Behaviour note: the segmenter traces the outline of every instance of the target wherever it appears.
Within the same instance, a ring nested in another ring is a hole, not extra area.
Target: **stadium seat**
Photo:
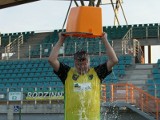
[[[149,24],[148,28],[147,26],[148,30],[148,37],[151,38],[155,38],[156,37],[157,39],[158,35],[158,24]]]

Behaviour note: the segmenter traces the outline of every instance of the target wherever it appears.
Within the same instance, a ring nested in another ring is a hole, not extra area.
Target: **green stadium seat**
[[[151,38],[155,38],[156,37],[157,39],[158,35],[158,26],[159,28],[158,24],[149,24],[148,28],[147,26],[148,30],[148,37]]]

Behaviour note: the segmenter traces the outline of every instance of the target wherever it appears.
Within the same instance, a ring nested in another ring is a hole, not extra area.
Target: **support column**
[[[9,106],[8,108],[7,115],[7,120],[14,120],[13,111],[13,106]]]
[[[149,44],[148,49],[148,63],[151,63],[151,46]]]
[[[144,64],[145,62],[145,51],[144,46],[141,46],[142,53],[141,58],[141,64]]]
[[[141,49],[143,53],[144,58],[145,56],[144,52],[145,54],[144,46],[141,46]]]

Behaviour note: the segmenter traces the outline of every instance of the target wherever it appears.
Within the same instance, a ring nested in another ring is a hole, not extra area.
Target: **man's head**
[[[79,51],[74,54],[74,58],[75,66],[76,69],[79,74],[86,74],[84,73],[88,72],[90,65],[90,61],[88,53],[86,51],[80,50],[82,51]]]

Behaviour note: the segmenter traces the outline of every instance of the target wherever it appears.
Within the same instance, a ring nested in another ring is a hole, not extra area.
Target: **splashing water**
[[[122,118],[121,117],[119,114],[119,109],[116,104],[117,103],[114,103],[110,102],[108,106],[109,107],[104,107],[102,104],[101,109],[101,120],[121,120],[118,118]],[[105,94],[109,95],[110,93],[111,92],[107,90],[107,93]],[[108,95],[107,97],[109,97]]]
[[[81,105],[81,109],[79,109],[79,120],[89,120],[89,118],[87,118],[86,112],[85,101],[86,103],[85,99],[86,93],[85,89],[81,89],[83,90],[81,95],[80,93],[79,96]],[[87,81],[87,76],[86,74],[82,84],[85,83],[86,79]],[[87,71],[82,71],[81,69],[81,73],[85,74],[86,72]]]

